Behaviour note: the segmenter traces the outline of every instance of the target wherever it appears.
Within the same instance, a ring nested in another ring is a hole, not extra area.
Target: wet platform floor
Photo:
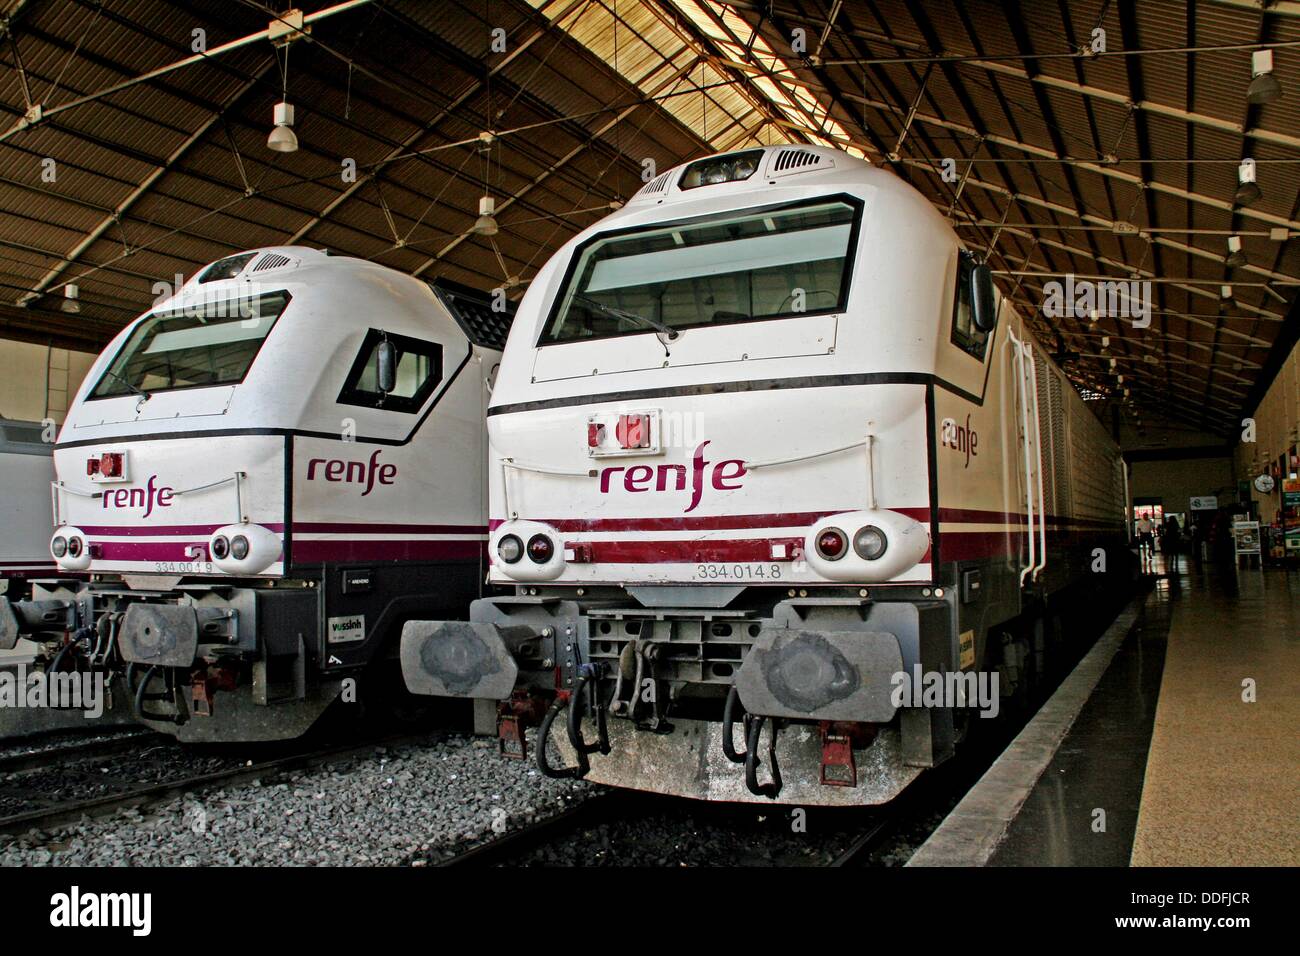
[[[1189,566],[1184,558],[1173,573],[1166,573],[1147,600],[1139,621],[1120,647],[989,860],[989,865],[1295,865],[1300,862],[1300,653],[1300,573]]]

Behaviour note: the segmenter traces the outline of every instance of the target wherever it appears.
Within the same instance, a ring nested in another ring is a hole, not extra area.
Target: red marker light
[[[818,536],[816,542],[817,551],[822,557],[831,560],[837,560],[843,557],[847,550],[848,546],[847,538],[841,530],[834,528],[829,528],[822,531]]]
[[[649,416],[645,414],[628,414],[620,415],[616,429],[616,436],[622,448],[629,449],[649,447],[650,443],[650,427]]]
[[[98,470],[101,475],[105,477],[121,477],[123,472],[123,457],[121,453],[113,453],[109,452],[102,455],[100,461]]]
[[[589,448],[595,448],[599,447],[603,440],[604,430],[605,426],[601,423],[589,422],[587,433],[587,443]]]

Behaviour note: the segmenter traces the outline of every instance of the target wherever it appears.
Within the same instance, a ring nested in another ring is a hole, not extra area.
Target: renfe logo
[[[614,473],[623,472],[622,485],[625,491],[631,493],[678,491],[686,490],[687,475],[686,466],[679,464],[661,464],[656,466],[642,465],[605,467],[599,474],[600,493],[609,494]],[[710,483],[713,489],[723,491],[741,489],[743,476],[748,472],[742,459],[729,459],[712,464]],[[704,488],[704,474],[710,463],[704,459],[704,449],[711,442],[706,440],[697,447],[693,455],[691,477],[691,501],[684,513],[692,512],[700,503]]]
[[[171,487],[156,487],[157,475],[152,475],[143,488],[115,488],[107,489],[102,492],[102,507],[106,509],[110,507],[119,509],[134,508],[144,508],[143,517],[148,518],[156,507],[170,507],[175,493]]]
[[[397,474],[397,466],[393,464],[379,465],[377,460],[382,450],[377,448],[371,456],[368,463],[355,461],[333,460],[314,458],[308,462],[307,480],[317,480],[317,467],[323,466],[324,480],[331,482],[340,482],[364,484],[365,488],[361,496],[365,498],[373,489],[376,482],[385,485],[394,485]]]
[[[965,425],[959,426],[952,418],[946,418],[942,421],[941,438],[941,444],[959,451],[965,454],[964,468],[968,468],[972,456],[977,456],[978,434],[970,426],[970,416],[968,413]]]

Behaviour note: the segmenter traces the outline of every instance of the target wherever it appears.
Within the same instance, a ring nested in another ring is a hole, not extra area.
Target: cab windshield
[[[290,300],[288,292],[280,291],[267,294],[195,304],[178,310],[151,314],[142,320],[91,393],[90,399],[116,397],[131,394],[150,395],[159,391],[242,383],[262,344]]]
[[[852,252],[860,206],[854,200],[822,198],[812,202],[727,213],[596,237],[578,249],[565,284],[539,343],[543,344],[654,331],[661,332],[844,310],[847,300]]]

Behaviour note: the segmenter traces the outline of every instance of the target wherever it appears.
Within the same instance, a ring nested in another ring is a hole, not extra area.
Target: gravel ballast
[[[373,748],[363,754],[237,786],[216,788],[52,831],[0,837],[0,865],[179,866],[224,865],[422,865],[452,856],[464,847],[564,809],[594,791],[587,783],[543,778],[533,763],[501,759],[494,741],[457,735],[440,739]]]

